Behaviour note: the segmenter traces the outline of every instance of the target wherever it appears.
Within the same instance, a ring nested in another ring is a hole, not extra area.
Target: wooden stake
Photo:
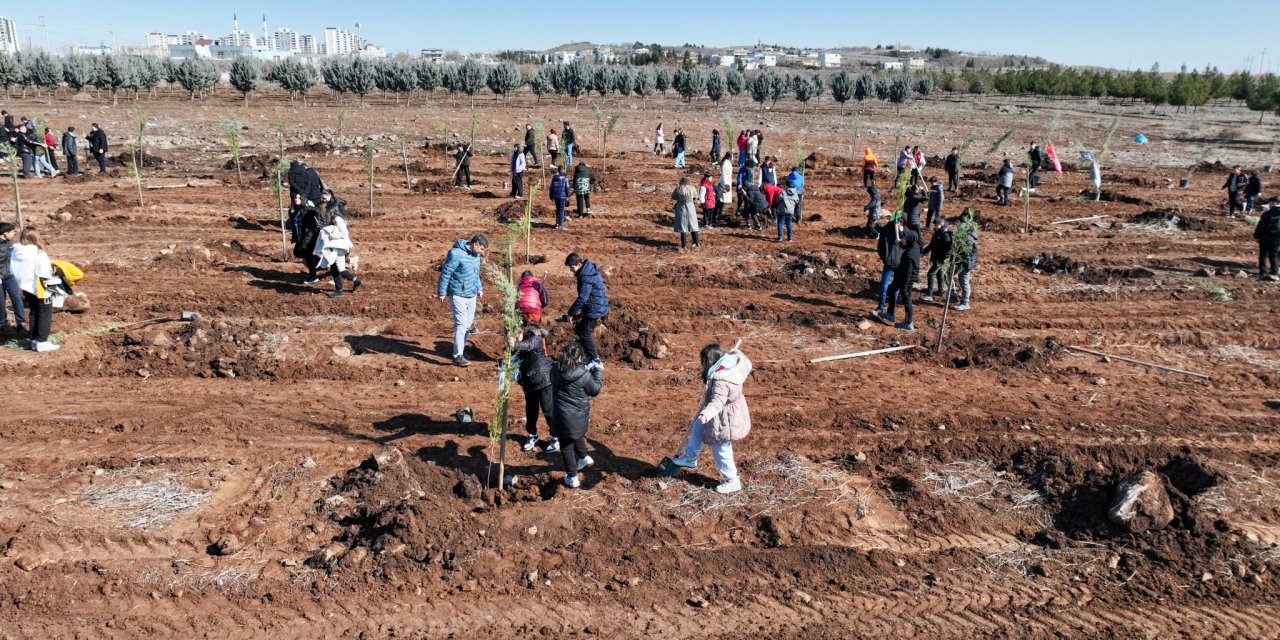
[[[1063,345],[1066,349],[1122,361],[1163,371],[1187,375],[1207,380],[1212,379],[1209,375],[1165,366],[1141,361],[1130,358],[1095,351],[1075,346]]]
[[[880,349],[853,353],[812,359],[808,363],[818,363],[863,357],[867,356],[913,349],[920,345],[908,345],[903,346]]]
[[[1095,220],[1105,218],[1110,216],[1106,214],[1098,215],[1064,220],[1049,223],[1052,225],[1056,225]]]

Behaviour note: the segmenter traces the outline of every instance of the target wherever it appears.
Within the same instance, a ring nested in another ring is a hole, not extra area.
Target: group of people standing
[[[320,283],[320,274],[327,271],[335,287],[329,297],[338,298],[345,296],[343,280],[350,282],[350,292],[355,293],[363,283],[362,278],[351,273],[356,267],[349,257],[354,247],[350,237],[345,200],[339,198],[323,182],[315,169],[298,160],[292,160],[287,177],[291,200],[290,216],[294,256],[302,260],[308,272],[303,284],[312,285]]]
[[[23,118],[18,124],[8,110],[0,110],[0,115],[3,119],[3,138],[19,157],[15,160],[21,163],[19,177],[25,179],[30,177],[41,178],[46,171],[52,177],[64,172],[68,175],[81,175],[78,162],[79,145],[75,126],[69,126],[62,134],[59,142],[51,127],[44,127],[42,133],[30,118]],[[92,123],[90,132],[86,138],[87,148],[91,156],[97,160],[100,172],[106,173],[106,154],[108,145],[105,133],[97,123]],[[59,169],[57,156],[60,149],[65,162],[65,172]],[[0,161],[7,162],[11,160],[6,157],[0,157]]]
[[[58,278],[39,231],[33,226],[18,230],[12,223],[0,222],[0,322],[0,332],[8,336],[29,338],[29,349],[39,352],[56,351],[60,346],[50,340],[53,306],[53,293],[51,287]],[[9,324],[5,303],[6,296],[14,313],[14,324]]]

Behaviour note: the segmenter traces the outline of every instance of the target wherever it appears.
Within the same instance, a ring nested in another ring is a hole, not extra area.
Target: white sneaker
[[[586,456],[578,461],[576,469],[580,471],[586,468],[593,466],[594,460],[590,456]]]
[[[697,463],[696,459],[687,459],[683,454],[674,458],[672,462],[679,467],[693,469],[697,467]]]
[[[33,342],[33,350],[37,352],[49,352],[59,350],[60,345],[47,341]]]
[[[962,303],[951,308],[955,311],[966,311],[970,309],[970,305],[966,303]]]
[[[722,494],[731,494],[742,490],[742,486],[740,480],[735,479],[735,480],[721,484],[716,487],[715,492]]]
[[[553,438],[549,439],[548,444],[544,451],[547,453],[555,453],[560,451],[560,446],[557,438]]]
[[[580,479],[575,475],[570,476],[566,476],[564,479],[564,483],[567,487],[572,488],[580,488]]]
[[[539,438],[537,434],[531,434],[524,445],[522,445],[522,451],[529,451],[535,448],[539,441]]]

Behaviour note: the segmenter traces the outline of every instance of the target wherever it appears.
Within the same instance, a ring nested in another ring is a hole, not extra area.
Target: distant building
[[[224,46],[253,48],[255,45],[255,38],[253,34],[247,31],[239,29],[235,29],[229,35],[225,36],[219,40],[219,45]]]
[[[713,66],[728,67],[734,67],[736,63],[736,58],[734,54],[713,54],[710,58],[710,63]]]
[[[103,45],[91,46],[75,46],[71,48],[71,55],[84,56],[96,55],[100,56],[105,55],[110,55],[112,51],[110,47],[104,44]]]
[[[371,44],[366,44],[366,45],[354,53],[357,57],[369,59],[382,59],[388,57],[386,49],[381,47],[377,47]]]
[[[908,61],[908,67],[912,69],[921,69],[925,67],[925,60],[922,58],[910,58]]]
[[[168,57],[168,46],[163,44],[158,46],[142,45],[144,46],[130,45],[115,45],[110,48],[110,53],[117,55],[145,57],[154,57],[163,58]]]
[[[770,52],[753,52],[747,55],[748,62],[755,62],[757,66],[762,68],[769,67],[775,67],[777,64],[777,55]]]
[[[836,68],[842,66],[842,58],[841,54],[824,52],[818,56],[820,66],[826,68]]]
[[[166,38],[165,34],[158,32],[152,32],[147,34],[144,40],[146,46],[167,46]]]
[[[897,61],[885,61],[881,63],[881,69],[888,70],[903,70],[904,66],[903,62]]]
[[[596,47],[592,52],[595,62],[605,64],[611,63],[616,60],[617,56],[611,49],[604,47]]]
[[[646,47],[636,47],[631,50],[631,55],[635,56],[642,55],[647,55],[651,53],[650,49]]]
[[[208,47],[210,57],[216,60],[232,60],[237,57],[244,56],[249,57],[255,55],[255,48],[252,46],[241,46],[220,44],[216,44]]]
[[[192,46],[196,45],[198,41],[205,40],[209,40],[208,36],[202,33],[193,31],[189,31],[179,37],[179,41],[177,44],[185,46]]]
[[[17,23],[11,19],[0,17],[0,53],[5,53],[12,54],[20,51]]]
[[[212,58],[211,51],[212,41],[208,39],[200,39],[194,41],[190,44],[171,45],[167,47],[169,57],[175,59],[200,58]]]
[[[316,37],[313,35],[306,34],[300,36],[300,53],[305,54],[314,55],[318,53],[318,47]]]
[[[444,62],[444,50],[437,48],[429,48],[420,50],[420,58],[425,60],[434,64],[440,64]]]
[[[556,64],[569,64],[573,62],[577,59],[577,52],[573,51],[556,51],[551,56],[550,62]]]
[[[288,28],[280,28],[275,33],[273,37],[273,49],[276,51],[293,52],[302,52],[302,35]]]
[[[324,30],[324,47],[321,53],[331,56],[349,55],[355,52],[359,48],[356,35],[339,28],[329,27]]]

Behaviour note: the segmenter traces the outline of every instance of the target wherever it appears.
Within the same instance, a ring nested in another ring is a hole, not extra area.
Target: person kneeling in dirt
[[[1254,232],[1254,237],[1259,245],[1259,257],[1258,261],[1259,279],[1280,280],[1280,274],[1277,270],[1277,263],[1280,259],[1280,204],[1272,204],[1269,208],[1265,208],[1258,222]]]
[[[551,376],[554,399],[550,433],[558,440],[566,473],[564,484],[571,488],[578,488],[581,484],[577,473],[595,463],[587,453],[585,436],[589,425],[591,399],[600,393],[604,381],[602,364],[597,360],[588,361],[586,351],[580,343],[574,342],[569,345],[561,355],[556,366],[551,369]]]
[[[607,292],[604,282],[595,264],[574,252],[566,257],[565,264],[576,277],[578,297],[560,320],[567,322],[576,317],[574,329],[591,361],[600,362],[594,339],[594,331],[600,320],[608,316],[609,312]]]
[[[362,284],[362,279],[351,274],[347,267],[347,258],[353,247],[345,219],[345,211],[337,206],[327,209],[330,214],[324,227],[320,229],[315,252],[320,257],[319,268],[328,269],[336,290],[329,297],[338,298],[344,296],[342,280],[345,279],[351,282],[351,292],[355,293]],[[327,193],[332,199],[332,192]]]
[[[540,325],[536,322],[527,320],[517,342],[516,336],[509,338],[509,345],[520,358],[518,379],[525,397],[526,428],[529,438],[521,448],[525,451],[532,451],[540,441],[537,428],[537,422],[540,408],[550,430],[553,411],[553,394],[551,378],[553,363],[545,352],[545,342]],[[557,438],[551,437],[547,439],[546,453],[554,453],[560,450]]]
[[[887,311],[879,314],[880,319],[894,324],[896,305],[900,295],[906,313],[903,321],[893,325],[897,328],[909,331],[915,331],[913,323],[912,286],[917,277],[921,255],[922,241],[918,232],[900,219],[895,222],[901,254],[900,260],[887,293]]]
[[[542,322],[542,313],[544,308],[548,303],[548,295],[544,285],[531,271],[526,270],[522,273],[517,289],[517,296],[516,309],[521,313],[525,322],[537,324]]]
[[[697,459],[705,443],[711,448],[715,465],[724,480],[715,490],[723,494],[735,493],[743,488],[735,464],[732,443],[747,436],[751,427],[750,414],[743,390],[743,386],[752,369],[751,361],[736,347],[726,354],[718,343],[706,345],[700,352],[700,376],[705,382],[698,412],[690,426],[690,431],[685,450],[672,461],[677,466],[690,469],[697,468]]]

